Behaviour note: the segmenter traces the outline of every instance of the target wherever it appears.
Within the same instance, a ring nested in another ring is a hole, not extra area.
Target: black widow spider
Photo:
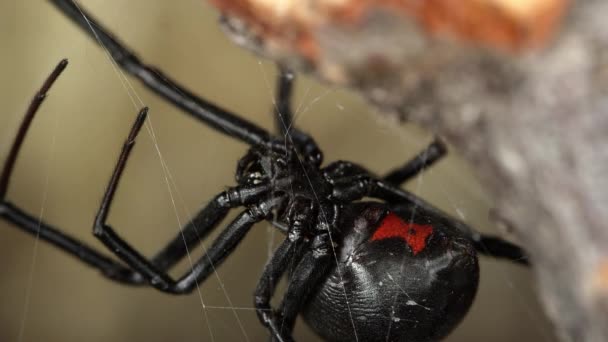
[[[237,186],[220,193],[190,221],[174,239],[150,261],[118,236],[106,222],[113,196],[137,134],[145,118],[147,109],[142,109],[126,141],[96,217],[93,232],[123,264],[64,234],[13,205],[5,197],[14,163],[28,128],[47,91],[67,63],[63,60],[45,83],[30,105],[0,177],[0,216],[25,231],[34,234],[97,269],[114,281],[135,285],[150,285],[159,290],[174,294],[188,293],[231,253],[255,222],[267,220],[287,235],[265,268],[255,291],[255,306],[261,322],[268,327],[274,339],[288,342],[298,312],[302,312],[309,325],[327,340],[436,340],[448,334],[467,312],[477,289],[478,273],[476,251],[526,264],[520,248],[498,238],[481,235],[398,186],[440,159],[445,153],[445,146],[438,139],[416,157],[382,178],[375,177],[359,165],[340,161],[322,167],[322,154],[310,136],[292,126],[290,104],[293,75],[287,70],[281,71],[278,81],[275,115],[280,134],[276,136],[196,96],[151,67],[145,65],[72,1],[52,0],[54,4],[107,48],[117,63],[158,94],[217,130],[249,144],[251,148],[238,164],[236,174]],[[206,254],[183,276],[174,281],[166,273],[220,223],[231,208],[246,207],[220,234]],[[274,311],[269,304],[278,280],[288,272],[289,282],[281,307]],[[299,260],[294,268],[290,270],[288,260]],[[363,201],[368,196],[382,201]]]

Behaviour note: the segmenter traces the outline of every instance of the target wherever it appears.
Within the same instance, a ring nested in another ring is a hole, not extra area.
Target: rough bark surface
[[[561,339],[565,341],[608,341],[608,194],[608,143],[608,28],[605,23],[608,4],[605,0],[582,0],[572,3],[559,33],[546,49],[514,55],[487,48],[487,44],[470,44],[431,35],[418,25],[388,11],[373,11],[355,26],[327,23],[315,29],[315,58],[284,41],[279,42],[252,27],[243,17],[229,16],[223,23],[238,42],[289,64],[303,66],[326,80],[345,83],[358,89],[374,103],[404,119],[420,124],[448,139],[475,167],[486,188],[496,200],[497,217],[507,220],[521,243],[531,255],[538,281],[538,291]]]

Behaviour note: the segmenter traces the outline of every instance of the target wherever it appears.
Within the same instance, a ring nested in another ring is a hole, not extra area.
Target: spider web
[[[91,236],[92,220],[122,142],[140,105],[150,105],[151,113],[120,186],[109,220],[126,239],[149,256],[171,237],[207,200],[234,182],[233,177],[237,159],[242,156],[247,147],[197,123],[125,78],[90,40],[47,4],[0,4],[0,24],[9,26],[0,35],[7,42],[12,31],[17,39],[10,39],[9,61],[0,65],[0,74],[16,82],[1,85],[0,94],[15,94],[4,99],[1,131],[2,153],[7,150],[28,100],[50,69],[62,56],[70,58],[71,63],[42,108],[27,139],[9,195],[12,201],[95,246],[100,246]],[[266,223],[255,226],[235,253],[191,296],[173,297],[152,290],[120,286],[110,282],[65,255],[1,222],[0,259],[2,301],[0,341],[86,341],[179,340],[190,341],[265,340],[268,332],[258,323],[252,304],[252,294],[262,267],[283,236]],[[208,6],[193,0],[170,5],[162,1],[117,2],[88,2],[84,5],[143,57],[200,94],[270,130],[274,67],[229,43],[216,26],[216,13]],[[294,105],[297,126],[312,134],[325,153],[325,160],[353,160],[380,174],[405,161],[427,145],[432,137],[412,127],[405,128],[375,117],[362,100],[342,90],[324,88],[310,80],[299,77]],[[531,295],[526,272],[506,264],[492,261],[482,263],[481,290],[467,319],[447,341],[493,340],[554,340],[545,319]],[[407,187],[475,227],[490,227],[486,214],[489,201],[472,179],[471,169],[452,156],[410,183]],[[173,276],[187,270],[216,236],[212,235],[185,260]],[[303,322],[298,322],[294,338],[307,341],[317,339]],[[277,305],[285,285],[278,290],[273,303]],[[229,216],[216,232],[233,217]]]

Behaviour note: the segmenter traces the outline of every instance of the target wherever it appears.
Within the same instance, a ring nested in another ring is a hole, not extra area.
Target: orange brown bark
[[[225,14],[236,17],[245,22],[253,33],[264,39],[271,39],[293,48],[313,62],[319,53],[315,35],[319,28],[333,25],[355,27],[365,24],[365,19],[368,14],[378,10],[384,10],[415,22],[425,32],[432,37],[447,37],[479,46],[514,52],[529,48],[541,46],[548,41],[563,16],[570,0],[210,0],[212,4]]]

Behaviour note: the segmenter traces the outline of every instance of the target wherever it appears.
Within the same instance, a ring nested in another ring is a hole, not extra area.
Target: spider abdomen
[[[369,202],[356,204],[350,213],[345,213],[344,230],[341,248],[338,252],[338,266],[333,269],[328,277],[310,297],[303,315],[309,325],[327,341],[435,341],[448,334],[466,314],[476,293],[479,274],[477,259],[474,248],[461,232],[454,228],[445,226],[438,220],[419,210],[415,217],[406,212],[396,213],[382,204]],[[433,232],[423,229],[415,230],[411,227],[426,227]],[[417,238],[407,234],[417,234]],[[400,233],[399,228],[407,229]]]

